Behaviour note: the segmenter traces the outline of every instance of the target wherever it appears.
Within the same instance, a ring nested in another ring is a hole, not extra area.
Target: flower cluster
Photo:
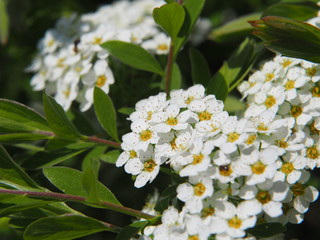
[[[246,236],[245,230],[255,226],[257,222],[300,223],[311,202],[315,201],[319,192],[313,187],[306,184],[310,176],[308,170],[320,166],[320,87],[317,83],[320,79],[319,66],[310,62],[278,56],[271,61],[267,62],[246,81],[239,86],[239,90],[247,100],[248,107],[241,118],[230,116],[224,109],[223,102],[216,99],[214,95],[205,95],[204,86],[196,85],[186,90],[172,90],[168,101],[164,93],[139,101],[136,105],[136,111],[130,115],[132,132],[123,136],[122,147],[124,151],[117,160],[117,166],[124,166],[126,172],[136,176],[134,185],[139,188],[154,180],[163,164],[169,165],[185,182],[177,186],[177,198],[184,204],[180,212],[172,206],[162,213],[162,224],[145,228],[144,239],[206,239],[213,234],[218,239],[238,239]]]
[[[129,1],[119,1],[112,4],[100,7],[96,12],[79,16],[73,15],[69,17],[60,19],[54,28],[47,31],[44,37],[38,44],[39,53],[35,58],[28,70],[35,73],[31,81],[31,84],[34,90],[41,90],[46,88],[48,93],[54,95],[56,100],[65,110],[69,109],[74,99],[80,103],[81,111],[85,111],[89,109],[93,101],[93,90],[96,85],[108,94],[110,85],[114,83],[114,78],[113,73],[109,66],[108,60],[109,56],[105,49],[100,46],[103,42],[110,40],[119,40],[137,44],[155,54],[166,54],[169,50],[170,38],[158,29],[152,18],[152,9],[165,3],[163,1],[155,0],[138,0],[133,2]]]

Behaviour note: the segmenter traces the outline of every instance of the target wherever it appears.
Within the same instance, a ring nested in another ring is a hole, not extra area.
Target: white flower
[[[158,34],[153,37],[153,38],[142,43],[142,47],[157,54],[168,54],[170,47],[170,37],[163,33],[158,33]]]
[[[185,108],[186,107],[195,100],[203,98],[205,94],[205,90],[203,86],[199,84],[198,84],[196,85],[195,85],[186,90],[174,90],[170,92],[170,97],[172,102],[178,104],[181,108]]]

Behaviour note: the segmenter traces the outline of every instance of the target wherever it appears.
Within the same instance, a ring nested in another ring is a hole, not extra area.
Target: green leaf
[[[285,231],[285,226],[284,226],[280,223],[261,223],[263,224],[259,224],[252,228],[246,230],[246,232],[251,234],[255,236],[256,237],[263,238],[267,238],[283,232]]]
[[[0,99],[0,132],[8,133],[9,132],[26,132],[47,131],[51,131],[51,130],[46,121],[41,115],[32,109],[24,105],[17,102],[5,99]]]
[[[68,240],[77,238],[99,232],[104,231],[113,231],[102,223],[97,220],[87,217],[74,215],[76,216],[57,216],[42,218],[36,221],[29,225],[24,234],[24,240]]]
[[[87,165],[84,169],[82,177],[82,185],[86,192],[88,197],[86,201],[93,202],[97,202],[99,201],[98,192],[98,183],[99,185],[98,178],[99,169],[100,165],[99,162],[99,158],[90,158],[90,165]]]
[[[84,197],[88,197],[88,195],[82,184],[83,173],[77,170],[69,168],[63,167],[52,167],[43,169],[44,174],[52,184],[53,184],[62,191],[68,194],[80,196]],[[121,205],[119,201],[115,197],[111,191],[102,184],[100,182],[97,187],[97,195],[100,200],[109,202],[114,204]]]
[[[129,115],[136,110],[133,108],[127,108],[126,107],[118,109],[118,112],[124,114],[125,115]]]
[[[96,143],[90,142],[85,142],[79,141],[75,142],[74,140],[68,140],[55,137],[46,142],[45,150],[48,151],[65,150],[65,148],[70,149],[76,150],[81,149],[85,149],[90,148],[96,146]]]
[[[41,151],[43,152],[38,152],[31,157],[25,161],[23,162],[22,166],[27,169],[38,169],[52,166],[62,162],[80,154],[81,153],[85,151],[84,149],[76,151],[74,150],[68,150],[64,149],[63,151],[57,152],[49,152]]]
[[[205,1],[206,0],[196,0],[198,1],[192,0],[185,0],[183,1],[183,5],[185,12],[185,19],[177,38],[174,43],[174,56],[176,56],[179,51],[186,41],[194,26],[203,8]]]
[[[234,96],[230,95],[228,95],[224,103],[224,110],[228,111],[229,112],[234,112],[241,111],[245,110],[246,106],[246,104],[241,101],[240,100],[240,99]]]
[[[44,139],[48,139],[52,138],[52,136],[44,135],[45,134],[29,133],[12,133],[8,134],[0,134],[0,142],[3,143],[18,143],[30,141],[35,141]]]
[[[251,69],[257,60],[261,53],[261,50],[258,45],[256,45],[254,40],[250,39],[245,39],[228,60],[229,61],[224,62],[223,65],[210,81],[207,87],[207,93],[215,94],[217,98],[224,101],[228,93],[232,90],[244,79]]]
[[[206,89],[207,94],[211,94],[215,95],[216,98],[223,101],[225,100],[228,94],[229,90],[228,84],[226,76],[228,74],[228,70],[229,68],[227,62],[224,62],[223,66],[222,67],[213,77],[210,81]]]
[[[183,7],[179,4],[175,2],[172,3],[166,4],[154,9],[153,11],[153,15],[154,21],[164,29],[172,39],[174,43],[180,30],[183,24],[185,16],[185,12]]]
[[[53,98],[49,96],[44,93],[43,95],[44,109],[45,114],[49,125],[52,129],[54,133],[58,136],[62,138],[69,139],[77,139],[81,138],[81,134],[80,133],[74,126],[67,117],[66,114],[63,109]]]
[[[106,146],[97,146],[93,148],[86,154],[86,155],[83,159],[82,163],[82,167],[80,168],[84,171],[86,168],[90,168],[91,164],[91,161],[94,159],[99,160],[102,155],[104,154],[108,147]]]
[[[261,15],[261,13],[253,13],[248,15],[242,16],[223,25],[212,30],[212,31],[209,36],[209,39],[220,43],[225,42],[233,42],[237,40],[242,39],[249,33],[253,30],[252,26],[248,23],[248,21],[253,20],[260,19]]]
[[[114,151],[110,151],[105,154],[100,156],[100,159],[105,162],[113,164],[115,164],[120,154],[120,151],[118,150],[112,150]]]
[[[33,200],[33,202],[27,203],[22,203],[18,205],[11,206],[1,210],[0,213],[0,218],[6,216],[7,216],[16,212],[20,212],[31,209],[39,208],[47,205],[51,203],[52,202],[47,201],[37,200]]]
[[[8,40],[9,34],[9,17],[7,11],[7,1],[5,0],[0,0],[0,38],[2,45],[6,44]]]
[[[197,50],[194,48],[190,48],[189,55],[191,62],[191,71],[192,79],[194,84],[201,84],[205,86],[208,84],[211,78],[211,74],[210,69],[207,62],[205,58],[201,53],[201,52]]]
[[[252,33],[264,41],[265,46],[272,51],[278,52],[285,56],[297,58],[301,58],[306,60],[318,63],[320,62],[320,29],[309,24],[302,22],[297,21],[282,17],[265,17],[260,20],[254,21],[249,22],[256,30]]]
[[[146,226],[147,222],[148,221],[141,221],[139,222],[135,222],[123,228],[119,234],[117,236],[115,240],[129,240],[143,228]]]
[[[288,18],[299,21],[305,21],[314,17],[316,17],[319,10],[319,6],[316,3],[308,1],[302,1],[304,2],[289,3],[285,3],[281,2],[270,6],[263,12],[262,17],[269,16],[279,16]]]
[[[31,187],[38,188],[38,186],[24,171],[20,166],[18,166],[8,154],[4,148],[0,145],[0,183],[9,184],[16,187],[19,189],[25,189],[25,187],[29,188]],[[15,186],[18,185],[20,186]]]
[[[173,185],[168,187],[161,193],[161,194],[154,209],[159,212],[162,212],[169,207],[172,201],[176,196],[176,193],[177,185]]]
[[[137,45],[130,43],[119,41],[108,41],[100,45],[104,48],[113,56],[117,58],[124,63],[134,68],[151,72],[164,76],[164,72],[157,60],[147,51],[141,47]]]
[[[94,104],[95,112],[99,121],[102,126],[106,131],[114,140],[119,141],[117,129],[117,125],[116,112],[113,103],[111,99],[104,91],[97,87],[95,87],[94,92]]]

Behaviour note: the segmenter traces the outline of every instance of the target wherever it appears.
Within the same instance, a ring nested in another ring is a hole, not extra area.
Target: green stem
[[[48,199],[61,201],[65,202],[70,201],[74,202],[78,202],[86,204],[90,204],[90,206],[102,207],[108,209],[122,213],[139,218],[148,219],[148,220],[154,218],[155,216],[147,214],[137,210],[122,206],[117,205],[109,202],[103,201],[93,203],[87,202],[85,197],[78,196],[74,195],[65,194],[52,192],[40,192],[24,191],[14,190],[0,189],[0,194],[24,195],[28,197],[40,198],[43,199],[43,198]]]
[[[166,92],[167,98],[169,98],[170,86],[172,72],[172,68],[174,61],[173,57],[174,49],[173,43],[172,40],[171,41],[168,57],[166,71],[166,76],[165,80],[166,86]]]

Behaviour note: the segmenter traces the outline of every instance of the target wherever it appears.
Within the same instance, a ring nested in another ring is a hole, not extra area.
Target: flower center
[[[294,184],[291,188],[292,192],[293,192],[294,196],[299,196],[304,194],[305,188],[302,184],[298,183]]]
[[[240,219],[236,216],[228,220],[228,224],[230,228],[234,228],[237,229],[241,227],[242,223],[241,219]]]
[[[307,148],[306,154],[308,158],[315,159],[317,159],[319,157],[319,153],[318,149],[314,146],[312,147]]]
[[[256,164],[251,165],[251,168],[253,173],[258,175],[263,173],[265,171],[266,165],[265,165],[259,161],[255,163]]]
[[[283,140],[276,140],[276,145],[281,148],[285,148],[284,149],[288,147],[289,145],[287,142],[282,139]]]
[[[257,126],[257,130],[262,131],[267,131],[268,129],[267,125],[266,127],[264,123],[261,123]]]
[[[229,132],[227,141],[232,143],[236,141],[237,139],[238,141],[238,139],[240,135],[241,134],[236,133],[238,132],[232,132],[234,133],[230,133]]]
[[[152,138],[152,131],[148,130],[144,130],[140,132],[140,138],[142,141],[146,141]]]
[[[206,187],[201,183],[197,183],[193,188],[194,188],[194,195],[198,196],[202,196],[205,192],[206,191]]]
[[[167,119],[166,122],[167,125],[174,126],[178,124],[178,120],[176,118],[172,117],[171,117]]]
[[[145,161],[144,164],[144,171],[151,172],[152,172],[157,165],[154,161],[150,159],[150,160]]]
[[[103,87],[105,84],[107,80],[107,77],[105,75],[101,75],[97,77],[96,84],[97,87]]]
[[[273,80],[274,76],[275,76],[274,73],[266,73],[265,76],[265,82],[269,82],[269,81]]]
[[[64,66],[65,68],[64,60],[65,62],[65,58],[59,58],[57,61],[57,67],[63,68]]]
[[[292,62],[293,61],[286,59],[288,60],[284,60],[281,64],[284,68],[288,67]]]
[[[212,216],[213,215],[215,211],[213,207],[209,206],[210,207],[203,208],[201,213],[203,218],[205,218],[209,216]]]
[[[246,141],[246,144],[250,145],[254,143],[255,142],[257,137],[255,136],[257,135],[250,135]]]
[[[192,164],[195,165],[196,165],[202,162],[202,161],[204,157],[202,154],[198,154],[200,155],[193,155],[193,160]]]
[[[268,96],[265,101],[265,105],[267,108],[271,108],[272,106],[276,104],[276,99],[272,96]]]
[[[161,51],[165,51],[169,49],[168,45],[166,44],[159,44],[157,47],[157,49]]]
[[[225,176],[230,176],[232,172],[232,168],[231,168],[230,164],[226,165],[219,166],[219,171],[220,175]]]
[[[318,70],[314,67],[310,67],[312,68],[308,68],[306,71],[306,74],[311,77],[315,76],[317,71]]]
[[[312,88],[311,92],[314,97],[320,97],[320,87],[318,86],[314,86],[316,87]]]
[[[63,93],[67,99],[69,97],[71,92],[70,89],[71,88],[67,88],[64,92],[63,90]]]
[[[212,115],[212,114],[206,111],[202,111],[204,112],[201,112],[198,114],[200,122],[201,121],[210,120]]]
[[[190,236],[189,235],[188,240],[200,240],[200,238],[196,235],[192,235],[194,236]]]
[[[102,38],[100,37],[95,37],[92,42],[93,44],[100,45],[102,42]]]
[[[295,81],[291,80],[288,80],[285,85],[285,89],[288,90],[293,89],[295,86]]]
[[[55,41],[52,39],[47,42],[47,46],[50,47],[54,45]]]
[[[185,101],[186,104],[190,104],[194,99],[194,97],[193,96],[189,96]]]
[[[131,158],[136,158],[137,156],[137,155],[136,151],[132,150],[130,150],[129,153],[130,158],[133,159]]]
[[[293,164],[288,162],[289,163],[284,163],[281,168],[281,171],[287,175],[291,173],[294,169],[294,168]]]
[[[313,122],[310,126],[310,130],[315,134],[320,135],[320,131],[315,127],[315,122]]]
[[[302,113],[302,107],[298,106],[292,106],[290,113],[292,117],[296,118],[300,116]]]
[[[256,197],[259,202],[263,204],[265,204],[271,201],[271,197],[268,191],[259,191]]]

